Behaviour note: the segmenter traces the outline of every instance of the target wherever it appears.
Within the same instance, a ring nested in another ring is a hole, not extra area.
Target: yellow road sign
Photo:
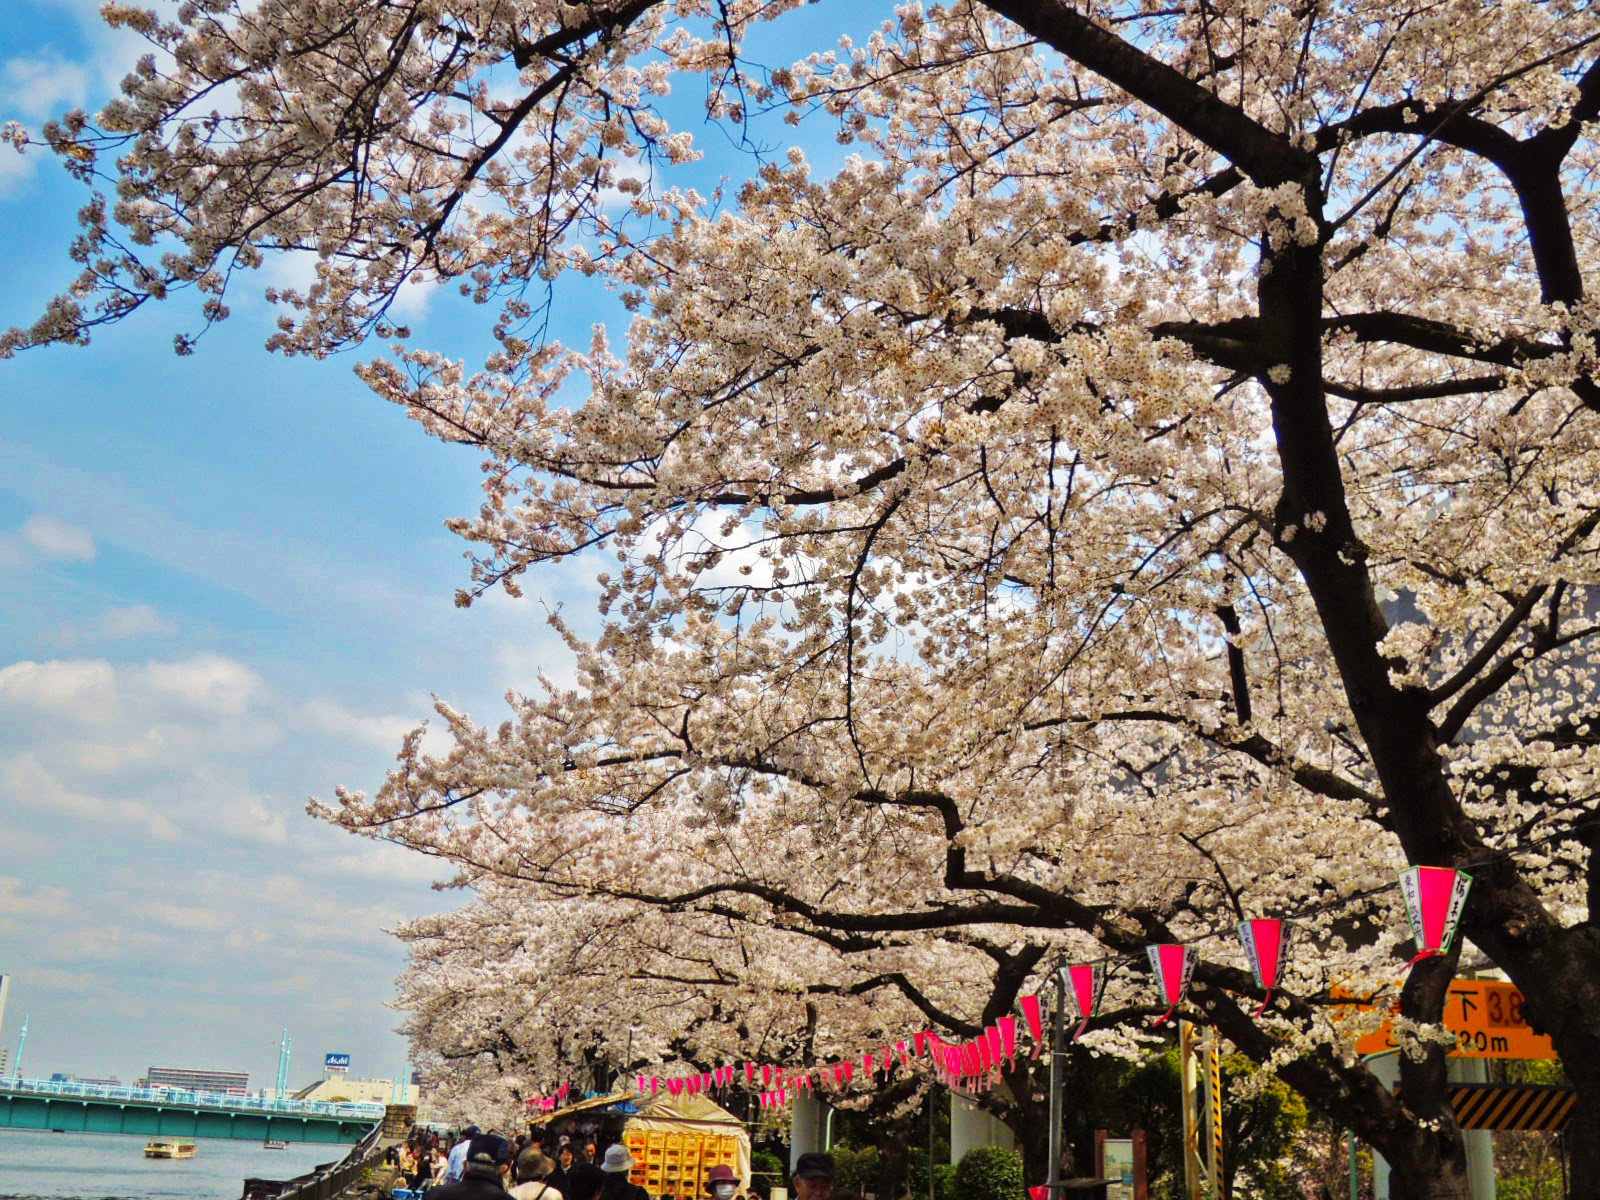
[[[1452,983],[1443,1016],[1443,1024],[1457,1036],[1457,1048],[1451,1053],[1458,1057],[1521,1059],[1553,1059],[1557,1058],[1549,1037],[1534,1032],[1523,1017],[1523,995],[1514,984],[1487,980],[1457,979]],[[1386,1024],[1380,1029],[1357,1040],[1356,1049],[1362,1056],[1396,1049],[1391,1027]]]

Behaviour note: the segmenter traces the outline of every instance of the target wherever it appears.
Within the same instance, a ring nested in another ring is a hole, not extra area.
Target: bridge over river
[[[272,1140],[335,1144],[359,1142],[385,1118],[383,1105],[314,1102],[291,1099],[272,1100],[236,1095],[0,1077],[0,1127],[70,1132],[101,1132],[187,1138],[220,1138],[261,1141]]]

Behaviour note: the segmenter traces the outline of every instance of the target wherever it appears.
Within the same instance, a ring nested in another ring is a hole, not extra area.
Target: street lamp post
[[[28,1031],[30,1017],[26,1013],[20,1033],[14,1072],[19,1084],[23,1076],[23,1057]]]

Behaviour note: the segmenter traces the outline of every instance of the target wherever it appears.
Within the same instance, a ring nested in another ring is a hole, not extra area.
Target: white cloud
[[[153,807],[135,800],[107,798],[70,788],[30,752],[0,762],[0,790],[9,793],[15,806],[43,810],[60,819],[95,824],[96,828],[124,829],[124,836],[141,833],[158,841],[169,842],[179,839],[180,829],[169,816]]]
[[[166,633],[174,631],[174,625],[149,605],[138,604],[110,609],[103,613],[93,627],[94,634],[99,637],[116,639]]]
[[[29,971],[29,981],[31,985],[51,989],[71,992],[86,993],[94,991],[101,981],[96,976],[85,972],[33,967]]]
[[[12,706],[30,713],[45,713],[70,718],[82,723],[100,723],[113,719],[118,705],[116,674],[108,660],[79,660],[21,661],[0,669],[0,707]]]
[[[11,58],[0,65],[0,93],[5,99],[0,118],[34,120],[56,117],[66,110],[84,106],[88,98],[91,73],[86,65],[69,61],[51,50],[37,56]]]
[[[0,197],[7,195],[24,181],[31,178],[38,157],[37,153],[21,153],[9,148],[0,148]],[[6,548],[0,539],[0,563],[6,562]]]
[[[429,883],[450,877],[454,872],[451,864],[389,843],[367,842],[358,852],[335,857],[330,864],[332,871],[351,880],[375,883],[382,883],[403,880]]]
[[[425,316],[433,298],[439,291],[442,285],[435,282],[412,277],[398,291],[389,309],[390,315],[397,320],[408,323],[418,322]]]
[[[233,716],[243,712],[265,694],[265,683],[257,672],[236,660],[213,654],[204,654],[177,661],[147,663],[137,674],[152,690],[175,700],[197,712],[215,713]]]
[[[221,800],[214,810],[217,827],[224,832],[237,837],[279,845],[287,844],[288,832],[284,814],[280,811],[274,811],[262,798],[250,798],[242,801]]]
[[[62,888],[46,885],[30,885],[21,879],[11,876],[0,876],[0,914],[7,918],[27,918],[31,920],[69,916],[75,911],[71,894]]]
[[[305,727],[328,737],[356,741],[391,754],[399,749],[404,735],[421,722],[420,718],[394,715],[365,715],[357,713],[338,703],[323,699],[313,699],[302,705],[298,711]],[[424,743],[433,743],[429,748],[448,746],[448,739],[440,740],[431,726]]]
[[[20,531],[21,540],[47,559],[62,561],[93,561],[96,553],[93,539],[88,530],[47,514],[34,514],[25,522]]]
[[[92,620],[79,624],[64,625],[54,636],[52,640],[66,645],[109,642],[135,638],[171,634],[177,630],[174,623],[147,603],[109,608]]]

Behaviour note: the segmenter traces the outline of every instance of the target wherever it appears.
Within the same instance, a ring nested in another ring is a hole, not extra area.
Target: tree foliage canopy
[[[455,747],[431,757],[414,737],[379,794],[342,793],[328,817],[553,897],[594,896],[808,937],[926,1001],[945,946],[963,946],[1019,985],[1053,955],[1136,954],[1147,942],[1205,936],[1236,915],[1304,909],[1318,941],[1272,1018],[1256,1026],[1233,1000],[1249,979],[1209,948],[1195,994],[1236,1044],[1449,1195],[1460,1179],[1438,1048],[1408,1060],[1405,1104],[1348,1061],[1318,1004],[1336,979],[1391,980],[1403,931],[1385,884],[1406,861],[1472,868],[1469,936],[1516,980],[1567,1059],[1600,1064],[1596,990],[1594,587],[1597,505],[1594,263],[1600,13],[1588,3],[1092,3],[1022,0],[898,7],[869,39],[763,67],[742,47],[794,4],[641,0],[210,0],[168,21],[111,5],[157,47],[98,118],[70,115],[44,138],[87,181],[109,173],[116,197],[85,208],[80,277],[35,327],[7,334],[0,351],[86,336],[152,298],[193,286],[214,321],[239,273],[283,249],[316,254],[316,283],[282,293],[277,348],[320,355],[393,328],[388,308],[406,279],[455,280],[497,312],[498,352],[474,368],[405,344],[361,373],[438,437],[478,447],[487,460],[483,510],[454,526],[480,549],[465,600],[591,548],[612,556],[599,639],[572,639],[577,681],[516,696],[498,729],[440,706]],[[737,127],[764,109],[827,125],[860,153],[821,178],[798,149],[755,166],[720,208],[650,172],[696,152],[661,100],[684,76],[706,80],[709,119]],[[606,278],[638,313],[623,351],[544,344],[532,335],[538,285],[572,269]],[[1448,964],[1410,976],[1406,1020],[1437,1020]],[[1600,1133],[1600,1075],[1575,1079]]]

